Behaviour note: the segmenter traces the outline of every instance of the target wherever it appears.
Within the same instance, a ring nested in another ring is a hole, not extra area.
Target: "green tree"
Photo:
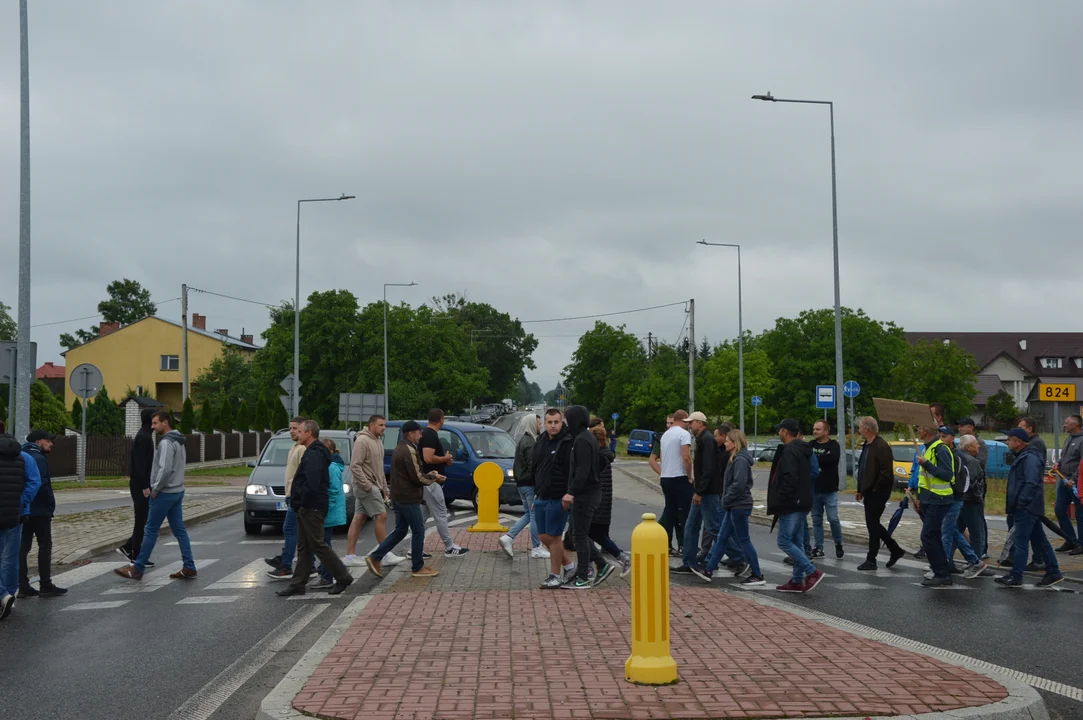
[[[0,301],[0,341],[12,341],[16,340],[17,334],[17,323],[10,313],[12,308]]]
[[[198,402],[205,398],[210,399],[216,405],[220,405],[223,398],[238,399],[254,404],[258,396],[257,387],[249,358],[236,347],[225,345],[221,355],[213,359],[206,369],[197,377],[193,384],[193,392]]]
[[[908,347],[894,369],[895,396],[901,399],[921,403],[942,403],[946,408],[946,417],[953,418],[971,414],[976,393],[976,375],[978,368],[973,356],[954,343],[928,342],[921,340],[917,345]]]
[[[687,352],[682,353],[675,346],[659,343],[655,345],[652,359],[642,380],[629,391],[630,397],[622,419],[622,427],[654,429],[664,429],[664,417],[677,409],[688,407],[688,375]]]
[[[288,427],[290,418],[283,404],[272,390],[267,397],[268,406],[269,410],[268,414],[269,430],[275,432]]]
[[[196,424],[194,406],[190,396],[185,399],[183,404],[179,427],[180,432],[186,435],[191,434],[195,428]]]
[[[103,385],[99,392],[88,404],[86,409],[87,435],[119,436],[124,434],[124,411],[109,397],[107,388]]]
[[[76,397],[73,402],[71,413],[72,423],[72,428],[81,430],[81,426],[83,413],[83,407],[82,400],[78,397]]]
[[[705,382],[697,390],[697,407],[710,417],[718,416],[739,425],[740,419],[739,374],[739,350],[736,343],[727,342],[715,349],[714,354],[707,363]],[[746,346],[744,357],[745,385],[745,427],[750,436],[753,431],[753,407],[750,400],[754,394],[763,397],[772,395],[776,385],[770,359],[763,349],[756,347],[750,349]],[[771,408],[761,407],[759,413],[759,427],[767,427],[776,417]]]
[[[637,337],[625,330],[624,326],[614,327],[602,321],[596,321],[594,327],[582,336],[569,364],[563,369],[567,383],[575,394],[576,402],[596,411],[621,411],[628,402],[627,382],[642,378],[645,369],[646,355]],[[612,372],[616,366],[620,367],[622,378],[612,379]],[[607,386],[609,390],[608,402],[612,407],[602,407],[606,398]]]
[[[215,415],[213,407],[209,398],[203,401],[200,411],[198,421],[198,428],[201,433],[213,433],[215,424]]]
[[[265,394],[260,394],[257,401],[251,425],[253,430],[258,431],[265,431],[269,426],[269,422],[268,417],[269,413],[267,404]]]
[[[108,283],[106,290],[108,297],[98,304],[97,308],[104,322],[117,322],[123,327],[156,314],[156,305],[152,302],[150,292],[142,287],[139,282],[125,278]],[[96,326],[85,330],[80,328],[74,334],[62,333],[58,342],[68,350],[98,337],[100,327]]]
[[[1010,427],[1014,425],[1016,420],[1021,414],[1009,393],[1002,389],[988,398],[986,402],[985,413],[987,420],[994,420],[1002,427]]]
[[[42,429],[57,434],[63,434],[64,430],[71,425],[71,419],[62,400],[58,397],[41,381],[35,381],[30,387],[30,424],[33,429]]]
[[[228,398],[223,397],[219,403],[215,424],[217,429],[223,433],[231,433],[234,428],[234,417],[232,405]]]
[[[242,399],[236,413],[233,424],[236,431],[243,432],[248,432],[251,426],[252,421],[247,402]]]

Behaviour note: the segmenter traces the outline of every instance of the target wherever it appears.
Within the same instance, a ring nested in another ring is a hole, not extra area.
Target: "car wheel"
[[[245,534],[250,535],[259,535],[262,529],[262,524],[256,523],[251,523],[245,520],[244,525]]]

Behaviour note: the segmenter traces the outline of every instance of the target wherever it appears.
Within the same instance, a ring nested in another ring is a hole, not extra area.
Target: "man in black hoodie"
[[[770,473],[767,501],[767,515],[773,515],[778,526],[778,546],[793,562],[793,574],[790,581],[776,588],[780,592],[810,592],[822,579],[824,574],[813,565],[802,549],[807,514],[812,509],[812,491],[810,471],[812,449],[809,444],[798,440],[800,426],[795,419],[787,418],[775,427],[782,444],[776,453]]]
[[[583,406],[574,405],[567,408],[565,415],[572,444],[570,452],[569,475],[567,490],[561,501],[564,509],[571,511],[574,529],[577,560],[575,579],[564,586],[569,589],[589,589],[592,583],[589,578],[589,567],[592,561],[596,567],[595,585],[604,582],[616,568],[605,560],[589,537],[590,526],[602,499],[602,492],[600,476],[600,455],[598,443],[588,426],[590,421],[589,411]]]
[[[544,589],[557,589],[573,577],[575,569],[563,545],[562,537],[568,518],[568,511],[563,506],[562,499],[567,492],[570,455],[572,439],[560,410],[551,407],[544,416],[545,434],[539,438],[535,444],[532,457],[535,483],[535,498],[534,511],[540,540],[550,551],[551,572],[546,581],[540,586]]]
[[[151,422],[156,410],[149,408],[141,410],[141,427],[134,438],[130,458],[130,472],[129,487],[134,509],[133,531],[131,537],[115,551],[132,562],[139,556],[149,511],[150,483],[154,452],[153,432],[151,428]]]
[[[55,509],[55,498],[52,487],[47,455],[52,451],[55,434],[40,429],[30,431],[22,448],[23,452],[35,461],[41,480],[41,485],[30,506],[30,515],[23,524],[20,566],[19,598],[39,596],[48,597],[63,595],[68,591],[51,583],[52,544],[51,535],[51,524]],[[29,555],[35,537],[38,543],[39,589],[35,589],[29,582]]]
[[[672,571],[677,574],[691,574],[700,554],[700,533],[702,529],[706,537],[704,544],[710,539],[712,544],[720,529],[722,520],[722,508],[721,499],[723,486],[719,447],[713,434],[708,428],[705,414],[697,411],[689,415],[690,430],[695,441],[695,453],[693,459],[693,495],[690,510],[684,524],[683,549],[683,563]]]

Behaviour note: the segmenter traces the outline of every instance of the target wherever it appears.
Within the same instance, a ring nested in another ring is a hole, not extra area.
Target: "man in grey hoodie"
[[[192,554],[190,541],[184,525],[182,503],[185,491],[184,472],[186,460],[185,436],[172,428],[172,418],[170,412],[162,411],[155,414],[152,420],[152,429],[161,436],[153,456],[150,483],[150,506],[140,553],[132,565],[113,570],[120,576],[135,580],[141,579],[157,540],[162,522],[168,520],[171,531],[178,544],[183,562],[182,569],[170,575],[170,579],[193,579],[198,576]]]

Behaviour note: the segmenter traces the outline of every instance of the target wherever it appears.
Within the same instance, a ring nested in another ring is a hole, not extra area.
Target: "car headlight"
[[[342,490],[344,494],[348,494],[350,493],[352,488],[350,484],[347,483],[343,483],[342,488]]]
[[[909,476],[909,472],[902,468],[895,468],[895,474],[904,477]]]
[[[246,495],[267,495],[268,491],[267,487],[263,485],[257,485],[251,484],[246,486]]]
[[[514,478],[514,473],[513,469],[507,469],[506,472],[506,476],[509,478]]]

